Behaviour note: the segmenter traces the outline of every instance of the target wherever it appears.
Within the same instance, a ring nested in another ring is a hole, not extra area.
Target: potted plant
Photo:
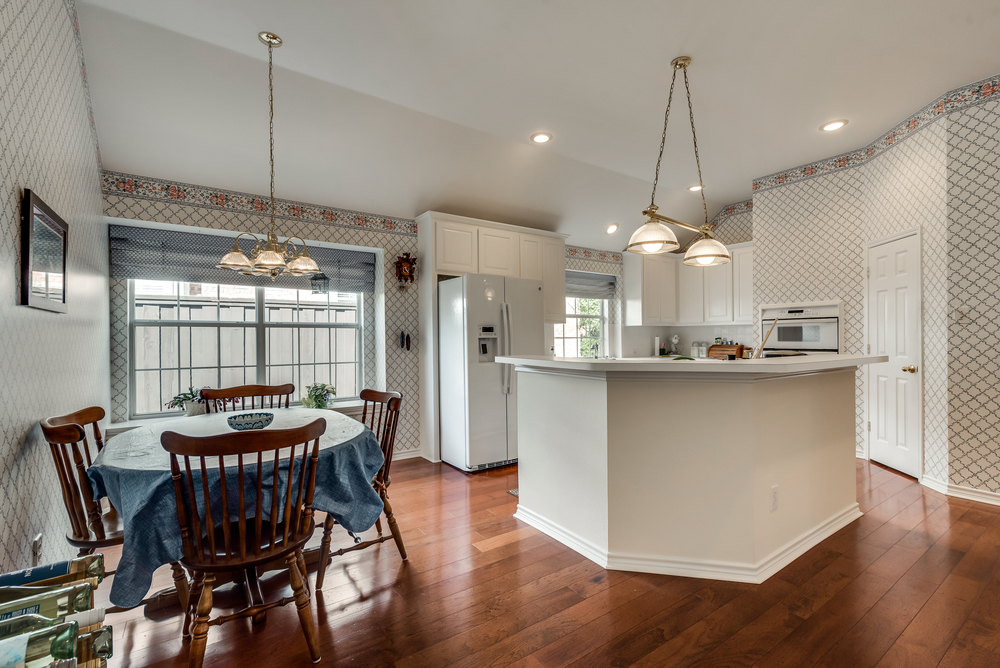
[[[321,409],[326,408],[331,397],[336,395],[336,391],[333,385],[321,383],[316,383],[306,387],[306,393],[301,397],[301,402],[304,407]]]
[[[178,394],[171,399],[166,405],[169,408],[175,408],[182,407],[185,409],[187,416],[201,415],[206,413],[206,407],[202,399],[200,390],[196,390],[192,387],[189,387],[189,391]]]

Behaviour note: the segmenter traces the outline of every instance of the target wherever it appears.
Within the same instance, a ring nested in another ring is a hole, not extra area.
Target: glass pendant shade
[[[701,266],[703,267],[721,265],[731,261],[731,257],[727,248],[721,243],[715,239],[703,238],[692,245],[685,254],[683,264],[691,266]]]
[[[253,260],[252,266],[254,270],[269,272],[276,269],[284,271],[286,263],[279,248],[273,247],[269,242],[264,248]]]
[[[301,254],[297,255],[291,260],[288,263],[285,273],[296,276],[307,276],[319,272],[318,264],[309,256],[307,251],[303,251]]]
[[[216,266],[219,269],[229,269],[235,271],[241,271],[249,269],[252,266],[249,260],[236,243],[234,243],[234,247],[224,256]]]
[[[672,231],[663,223],[653,220],[649,220],[633,233],[626,248],[627,251],[640,254],[654,254],[670,252],[680,247]]]

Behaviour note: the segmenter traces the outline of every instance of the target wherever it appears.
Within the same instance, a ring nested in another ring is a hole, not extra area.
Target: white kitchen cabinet
[[[542,248],[542,273],[545,313],[544,318],[546,323],[564,323],[566,319],[566,258],[565,241],[561,238],[543,237]]]
[[[736,323],[753,323],[753,246],[748,244],[731,248],[733,272],[732,278],[733,284],[733,318]]]
[[[436,223],[435,263],[437,272],[450,275],[457,275],[479,272],[479,230],[476,226],[450,221],[440,221]]]
[[[730,262],[722,265],[707,267],[702,269],[704,277],[704,319],[706,323],[729,323],[733,322],[734,307],[733,302],[733,264]]]
[[[478,273],[494,275],[516,277],[520,277],[520,258],[519,233],[507,230],[480,227],[478,231]]]
[[[520,277],[525,278],[539,280],[544,280],[543,265],[543,249],[544,237],[526,234],[519,234],[520,252]]]
[[[704,290],[706,269],[702,267],[684,265],[680,260],[677,264],[677,292],[678,296],[677,309],[677,320],[679,324],[701,324],[705,322],[705,303]]]
[[[677,257],[672,255],[639,255],[626,253],[624,259],[625,310],[626,325],[662,325],[675,324],[677,320]]]

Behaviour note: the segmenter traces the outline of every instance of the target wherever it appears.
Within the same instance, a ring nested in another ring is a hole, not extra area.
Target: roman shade
[[[246,276],[230,270],[214,268],[218,261],[232,246],[233,237],[219,235],[117,225],[109,225],[110,278],[177,281],[237,285],[276,285],[284,288],[311,289],[309,278],[283,275],[274,284],[269,276]],[[309,245],[310,254],[330,281],[330,292],[374,293],[375,273],[375,254],[370,252],[321,247]],[[245,236],[238,243],[248,255],[255,245]]]
[[[614,296],[617,276],[590,272],[566,270],[566,297],[576,298],[609,299]]]

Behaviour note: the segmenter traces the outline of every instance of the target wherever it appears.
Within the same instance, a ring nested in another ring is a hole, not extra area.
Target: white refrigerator
[[[439,351],[441,456],[444,461],[464,471],[481,470],[517,461],[516,375],[512,365],[496,363],[495,357],[505,355],[542,355],[544,346],[542,281],[480,274],[468,274],[439,283]]]

